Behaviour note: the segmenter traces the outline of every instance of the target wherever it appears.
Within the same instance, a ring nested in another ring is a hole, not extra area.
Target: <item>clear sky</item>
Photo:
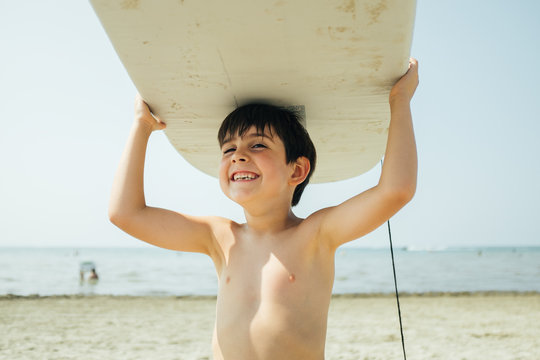
[[[538,218],[540,214],[540,149],[537,138],[540,133],[539,89],[540,29],[540,1],[446,1],[418,0],[412,52],[420,63],[420,84],[412,104],[419,156],[419,177],[417,193],[412,202],[391,220],[394,245],[427,248],[462,246],[540,245]],[[1,108],[0,153],[0,246],[67,246],[76,248],[90,246],[141,246],[140,242],[124,234],[108,222],[107,206],[113,175],[131,125],[133,101],[136,91],[88,2],[63,0],[49,1],[0,1],[0,100]],[[146,176],[146,196],[149,204],[197,215],[215,214],[243,221],[242,210],[222,195],[216,180],[195,170],[178,155],[163,133],[153,133],[149,146]],[[298,216],[305,216],[322,207],[337,204],[375,184],[381,169],[377,167],[365,175],[338,183],[309,185],[296,211]],[[387,245],[386,228],[382,227],[352,245],[382,247]]]

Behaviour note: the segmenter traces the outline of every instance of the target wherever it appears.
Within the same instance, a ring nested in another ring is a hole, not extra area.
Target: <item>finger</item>
[[[409,60],[409,68],[413,67],[417,68],[418,67],[418,63],[417,59],[411,57]]]
[[[410,60],[409,71],[407,72],[411,71],[416,79],[416,84],[418,85],[419,80],[418,79],[418,60],[414,58],[411,57]]]
[[[152,115],[156,121],[160,128],[161,129],[165,128],[166,127],[166,123],[159,117],[156,115],[152,113]]]
[[[135,98],[135,102],[138,104],[143,104],[150,109],[149,105],[148,104],[140,94],[141,93],[137,93]]]
[[[162,130],[166,128],[166,123],[164,122],[158,117],[152,114],[156,122],[157,128],[160,130]]]
[[[152,114],[152,115],[158,123],[164,123],[160,117],[153,113]]]
[[[141,94],[137,94],[135,100],[135,107],[138,108],[143,111],[147,108],[149,109],[147,104],[144,100],[140,95]]]
[[[143,103],[145,103],[144,99],[142,97],[139,93],[137,93],[135,98],[135,102],[138,104]]]

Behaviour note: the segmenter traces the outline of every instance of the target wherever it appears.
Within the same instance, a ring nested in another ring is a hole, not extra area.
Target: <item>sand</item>
[[[108,296],[25,298],[0,296],[0,359],[211,359],[211,338],[215,308],[215,298],[136,297],[112,297]],[[540,359],[540,294],[493,293],[489,294],[403,295],[401,300],[407,359],[490,359]],[[382,295],[358,297],[335,297],[331,302],[326,349],[326,359],[403,359],[395,298]]]

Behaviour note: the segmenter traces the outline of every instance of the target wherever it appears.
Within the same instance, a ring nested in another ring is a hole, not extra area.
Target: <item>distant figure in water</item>
[[[87,279],[89,283],[91,283],[95,284],[99,279],[99,277],[96,271],[95,264],[92,262],[83,262],[85,263],[81,263],[80,272],[80,281],[82,284],[85,280],[85,272],[89,272],[88,278]]]
[[[88,279],[90,281],[96,282],[100,279],[99,278],[96,272],[95,268],[94,267],[91,271],[91,272]]]

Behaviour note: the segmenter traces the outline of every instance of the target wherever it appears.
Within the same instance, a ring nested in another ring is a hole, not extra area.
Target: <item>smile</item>
[[[248,181],[256,179],[260,176],[256,174],[251,172],[236,172],[231,176],[231,180],[236,181]]]

